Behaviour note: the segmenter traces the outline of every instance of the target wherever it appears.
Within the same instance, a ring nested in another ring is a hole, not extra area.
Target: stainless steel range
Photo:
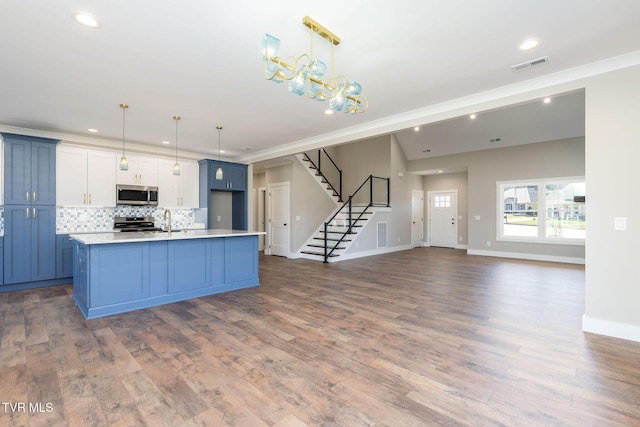
[[[162,231],[162,229],[155,226],[153,217],[115,217],[114,222],[114,228],[116,231],[127,232],[153,232]]]

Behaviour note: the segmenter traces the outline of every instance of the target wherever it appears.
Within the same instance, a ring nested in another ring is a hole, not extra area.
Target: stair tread
[[[316,244],[307,244],[307,247],[320,248],[324,248],[324,245]],[[333,247],[329,247],[329,249],[335,249],[337,250],[346,249],[346,247],[342,246],[337,246]]]
[[[301,253],[320,256],[323,257],[324,257],[324,253],[323,252],[309,251],[301,251]],[[330,254],[329,257],[335,257],[339,256],[339,254]]]
[[[331,238],[327,238],[327,241],[334,241],[336,242],[340,240],[340,239]],[[324,237],[315,237],[312,239],[316,240],[320,240],[324,241]],[[342,239],[342,242],[350,242],[353,240],[347,239]]]

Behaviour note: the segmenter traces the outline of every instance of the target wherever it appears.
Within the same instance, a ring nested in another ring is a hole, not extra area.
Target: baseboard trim
[[[585,259],[583,258],[567,257],[537,254],[522,253],[510,252],[492,251],[468,249],[466,254],[473,255],[495,257],[519,259],[539,261],[543,261],[585,265]]]
[[[372,250],[350,253],[346,253],[334,258],[329,260],[329,262],[335,262],[377,255],[407,250],[415,248],[411,245],[403,245],[401,246],[397,246],[385,248],[380,248]]]
[[[584,314],[582,321],[582,328],[584,332],[613,337],[638,342],[640,342],[640,326],[621,323],[591,318]]]

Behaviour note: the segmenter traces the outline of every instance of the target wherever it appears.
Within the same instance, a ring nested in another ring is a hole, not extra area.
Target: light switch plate
[[[619,231],[626,231],[627,229],[627,218],[625,217],[615,217],[614,220],[614,230]]]

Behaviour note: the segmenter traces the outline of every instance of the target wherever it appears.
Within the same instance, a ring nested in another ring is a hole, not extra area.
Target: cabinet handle
[[[38,219],[36,217],[36,209],[34,206],[33,211],[33,220],[34,220]]]
[[[33,195],[32,199],[35,204],[36,200],[36,192],[34,189],[33,194]]]
[[[87,202],[87,196],[86,198],[87,194],[85,193],[83,193],[83,204],[86,204]]]
[[[89,203],[91,206],[92,202],[92,196],[90,192],[89,197]]]
[[[26,208],[26,220],[29,220],[29,208]]]
[[[180,197],[181,201],[181,206],[184,204],[183,197]]]
[[[142,174],[139,174],[139,182],[137,183],[141,184],[142,182]]]
[[[30,201],[30,194],[28,190],[26,193],[26,202],[29,203]]]
[[[80,259],[78,261],[78,267],[79,273],[84,273],[83,268],[82,270],[82,265],[83,261],[84,260]]]

